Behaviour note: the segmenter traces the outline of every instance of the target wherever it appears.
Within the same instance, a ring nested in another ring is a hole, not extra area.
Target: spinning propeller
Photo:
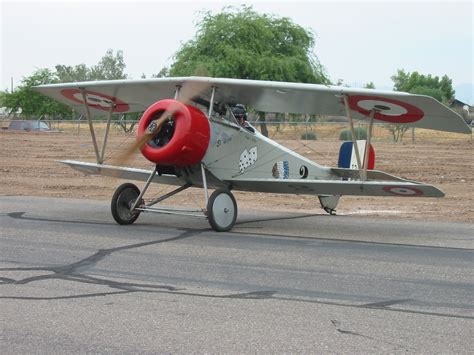
[[[129,147],[122,154],[118,156],[117,161],[118,165],[124,165],[133,155],[139,148],[149,160],[159,163],[145,154],[143,151],[146,143],[153,139],[158,135],[165,124],[174,118],[178,111],[193,109],[193,106],[187,106],[193,98],[197,97],[210,87],[209,83],[205,82],[191,81],[193,82],[185,82],[179,90],[177,100],[162,100],[150,106],[141,117],[136,141]],[[199,115],[193,111],[192,116]],[[166,105],[162,104],[159,103],[166,103]]]

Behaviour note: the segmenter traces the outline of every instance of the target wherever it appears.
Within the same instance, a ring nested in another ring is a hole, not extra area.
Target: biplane
[[[134,184],[128,182],[119,186],[112,197],[111,210],[115,221],[120,224],[133,224],[142,212],[177,214],[207,218],[212,228],[217,231],[229,231],[236,221],[238,208],[232,191],[240,191],[314,195],[318,197],[322,208],[327,212],[333,214],[342,195],[433,197],[444,197],[443,192],[433,186],[400,178],[374,169],[371,140],[374,121],[460,133],[472,133],[460,115],[430,97],[406,93],[310,84],[206,77],[175,77],[144,80],[120,80],[43,85],[35,88],[39,92],[73,108],[87,117],[97,162],[86,162],[67,160],[61,162],[87,174],[97,174],[144,182],[141,190]],[[340,161],[345,161],[344,155],[353,154],[356,164],[331,167],[321,165],[267,138],[248,124],[243,126],[232,108],[238,104],[260,111],[316,115],[347,116],[352,135],[352,149],[341,149]],[[143,112],[138,125],[135,147],[154,165],[150,170],[104,164],[104,154],[113,113]],[[191,187],[203,188],[204,208],[198,210],[164,207],[161,202]],[[149,201],[144,197],[151,183],[174,185],[176,189]],[[93,123],[96,116],[107,116],[106,132],[100,148],[97,141]],[[368,135],[362,147],[355,134],[354,120],[368,119]]]

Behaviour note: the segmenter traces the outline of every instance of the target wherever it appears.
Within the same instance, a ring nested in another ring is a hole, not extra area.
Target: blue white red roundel
[[[111,96],[104,94],[87,90],[84,91],[86,98],[88,106],[96,109],[105,111],[109,111],[111,106],[114,106],[113,112],[125,112],[129,110],[129,105],[121,100]],[[65,89],[60,92],[63,96],[77,103],[84,104],[84,102],[81,90],[77,89]]]
[[[410,187],[394,186],[387,186],[383,188],[384,191],[392,194],[397,196],[414,197],[423,195],[423,191],[419,189]]]
[[[389,98],[383,97],[359,95],[348,96],[349,106],[350,108],[366,116],[369,116],[371,111],[375,110],[374,118],[385,122],[401,124],[412,123],[418,121],[424,117],[424,112],[417,107],[411,104]]]

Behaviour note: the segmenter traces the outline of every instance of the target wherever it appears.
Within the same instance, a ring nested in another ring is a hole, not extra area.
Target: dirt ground
[[[417,134],[416,144],[406,137],[406,143],[392,143],[389,137],[373,137],[376,154],[376,168],[407,179],[433,184],[445,192],[446,197],[441,199],[400,197],[342,197],[337,210],[338,215],[379,216],[383,218],[403,218],[474,223],[474,158],[472,137],[468,135],[429,133]],[[57,162],[68,159],[95,162],[90,136],[84,128],[79,131],[73,129],[59,133],[0,132],[0,195],[42,196],[102,200],[110,200],[115,188],[124,181],[118,179],[96,176],[87,176]],[[303,211],[307,213],[325,213],[320,209],[318,200],[313,196],[240,193],[234,192],[240,209],[265,209],[289,211]],[[283,140],[274,135],[279,142],[324,165],[336,166],[340,143],[335,136],[324,136],[317,131],[318,141]],[[114,130],[110,138],[106,163],[113,164],[114,156],[130,144],[134,138]],[[187,205],[203,207],[203,192],[199,189],[191,189],[190,193],[184,193],[173,198],[170,204]],[[137,154],[128,165],[151,169],[153,165]],[[153,187],[149,198],[170,190],[170,187]],[[288,137],[292,135],[279,132],[279,136]]]

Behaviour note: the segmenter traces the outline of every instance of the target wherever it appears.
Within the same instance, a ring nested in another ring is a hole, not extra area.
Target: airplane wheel
[[[211,226],[214,230],[220,232],[224,231],[228,231],[234,226],[237,216],[237,204],[235,199],[233,195],[226,189],[222,188],[214,191],[210,197],[207,205],[208,219]]]
[[[111,205],[112,216],[117,223],[122,225],[126,225],[134,223],[141,213],[138,211],[133,212],[130,210],[133,204],[138,197],[140,192],[137,186],[131,183],[124,183],[117,188],[112,198]]]

